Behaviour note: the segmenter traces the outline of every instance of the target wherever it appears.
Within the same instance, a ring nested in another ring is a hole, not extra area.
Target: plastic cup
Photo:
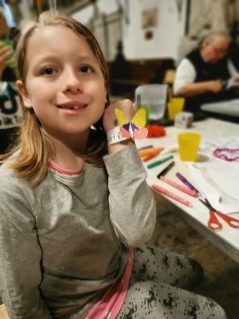
[[[168,104],[167,103],[168,110],[168,114],[169,120],[174,120],[176,115],[179,113],[183,111],[185,100],[184,98],[172,98]]]
[[[186,161],[195,162],[197,159],[199,147],[201,139],[201,135],[199,133],[193,132],[185,132],[178,134],[178,140],[179,150],[180,160],[182,161]]]
[[[167,85],[163,84],[146,84],[148,85],[143,85],[136,88],[135,93],[135,97],[137,108],[148,106],[149,117],[149,121],[156,121],[162,119],[164,115],[165,111],[167,96],[168,89]]]

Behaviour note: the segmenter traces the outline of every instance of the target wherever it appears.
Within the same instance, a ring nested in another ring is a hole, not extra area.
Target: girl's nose
[[[82,84],[79,78],[77,73],[72,70],[66,70],[68,71],[64,72],[64,78],[62,79],[63,87],[63,91],[65,92],[69,92],[74,94],[78,93],[82,91]]]

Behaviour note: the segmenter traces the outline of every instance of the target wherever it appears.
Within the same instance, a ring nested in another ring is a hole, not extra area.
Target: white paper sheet
[[[239,137],[237,136],[231,136],[227,137],[213,140],[203,140],[200,146],[200,152],[207,155],[211,155],[210,156],[215,158],[213,155],[213,151],[214,151],[218,148],[228,148],[235,149],[239,147]],[[234,155],[234,157],[239,154],[239,152],[236,153],[238,154],[232,154],[232,158]],[[236,161],[239,162],[239,159]]]
[[[210,162],[208,163],[188,163],[188,166],[196,187],[198,187],[203,196],[207,198],[208,200],[214,208],[221,211],[226,214],[235,212],[239,212],[239,164],[230,162]]]

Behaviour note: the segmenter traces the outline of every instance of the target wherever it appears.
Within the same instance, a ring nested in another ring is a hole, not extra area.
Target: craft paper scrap
[[[239,179],[236,177],[239,176],[239,170],[238,163],[214,162],[209,163],[187,163],[189,169],[195,184],[199,189],[202,195],[207,198],[211,205],[215,208],[226,214],[235,212],[239,212]]]
[[[226,147],[231,149],[235,149],[239,148],[239,137],[235,136],[228,136],[228,137],[212,140],[205,140],[205,138],[200,146],[200,152],[203,152],[201,153],[209,155],[213,157],[214,157],[213,154],[214,151],[219,148],[224,148]],[[239,160],[238,158],[237,163]]]

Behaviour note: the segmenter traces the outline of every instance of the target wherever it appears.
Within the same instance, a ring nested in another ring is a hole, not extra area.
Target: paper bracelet
[[[130,138],[127,138],[123,135],[122,134],[120,130],[120,126],[117,126],[115,127],[108,132],[107,133],[107,140],[108,144],[114,144],[128,139]]]

